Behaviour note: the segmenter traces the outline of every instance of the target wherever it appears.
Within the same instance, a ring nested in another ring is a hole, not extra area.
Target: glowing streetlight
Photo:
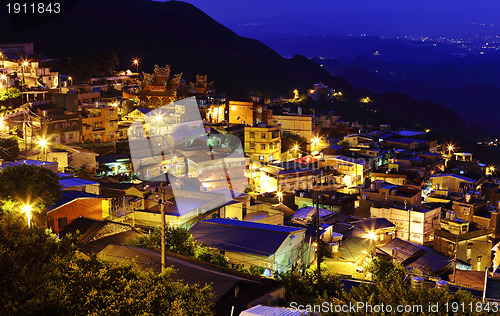
[[[23,61],[23,66],[28,66],[28,61]]]
[[[299,92],[296,88],[293,92],[294,92],[294,99],[299,99]]]
[[[296,144],[295,146],[294,144],[294,150],[297,152],[299,148],[300,147]]]
[[[71,86],[73,83],[73,79],[70,75],[68,78],[68,82],[70,83]]]
[[[137,59],[133,59],[133,63],[136,67],[136,72],[139,73],[138,69],[139,65],[139,60]]]
[[[40,139],[39,144],[39,145],[44,151],[44,161],[47,161],[47,153],[48,141],[45,139]]]
[[[449,155],[451,155],[451,152],[454,151],[455,148],[454,147],[452,144],[450,144],[447,146],[448,154]]]
[[[32,215],[31,217],[32,206],[25,204],[27,205],[23,205],[22,210],[25,214],[26,214],[28,223],[28,227],[31,227],[31,221]]]
[[[377,235],[372,231],[369,231],[366,237],[370,239],[370,240],[374,240],[377,239]]]
[[[158,116],[157,114],[155,118],[156,122],[160,123],[159,122],[163,121],[163,116],[160,114],[158,114]]]

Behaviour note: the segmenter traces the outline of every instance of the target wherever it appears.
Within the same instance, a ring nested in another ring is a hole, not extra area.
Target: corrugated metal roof
[[[207,220],[198,222],[190,229],[193,236],[197,241],[205,244],[210,247],[227,251],[238,252],[264,256],[269,256],[276,252],[281,245],[288,237],[290,233],[306,229],[291,227],[274,225],[219,218],[217,219]]]
[[[293,309],[280,307],[274,307],[259,305],[257,305],[240,313],[240,316],[293,316],[310,315],[305,311]]]

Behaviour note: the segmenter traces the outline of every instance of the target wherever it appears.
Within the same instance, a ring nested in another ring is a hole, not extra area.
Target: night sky
[[[242,28],[243,32],[254,33],[284,32],[287,27],[273,23],[279,20],[284,24],[286,20],[298,22],[304,31],[318,34],[325,33],[344,33],[347,28],[354,28],[356,32],[362,32],[374,35],[384,35],[392,32],[411,33],[423,35],[433,32],[453,33],[500,34],[500,1],[496,0],[419,0],[415,1],[399,0],[386,0],[382,1],[366,0],[314,0],[310,1],[294,0],[187,0],[218,21],[229,27],[234,29],[249,21],[263,21],[267,23],[258,27],[248,28]]]

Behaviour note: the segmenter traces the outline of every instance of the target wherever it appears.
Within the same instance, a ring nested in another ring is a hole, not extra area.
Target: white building
[[[396,237],[418,243],[423,244],[432,241],[434,238],[434,229],[439,228],[440,226],[441,207],[436,207],[425,205],[421,207],[404,209],[406,207],[393,204],[389,206],[372,206],[370,209],[370,214],[372,218],[385,218],[396,225]],[[408,236],[408,232],[410,232],[410,236]]]

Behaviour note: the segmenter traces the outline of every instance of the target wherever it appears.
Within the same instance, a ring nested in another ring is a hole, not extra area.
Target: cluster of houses
[[[371,280],[365,266],[373,256],[389,256],[410,270],[417,269],[432,279],[479,291],[489,299],[500,299],[495,286],[499,281],[492,249],[500,240],[500,178],[494,178],[495,168],[474,160],[472,154],[459,152],[454,146],[440,144],[426,131],[392,130],[390,126],[363,126],[357,122],[345,122],[333,112],[320,115],[293,102],[267,101],[255,98],[251,101],[231,101],[212,92],[206,76],[197,76],[196,82],[187,85],[181,74],[171,76],[170,67],[156,67],[153,74],[122,73],[118,76],[92,80],[91,84],[73,84],[72,78],[54,73],[35,62],[2,59],[3,86],[23,87],[23,105],[2,116],[2,124],[22,132],[23,141],[18,156],[2,155],[2,167],[29,164],[49,169],[58,174],[63,192],[62,199],[47,208],[47,226],[60,236],[80,231],[80,249],[86,253],[98,253],[114,260],[134,260],[142,267],[160,271],[161,259],[157,252],[125,245],[132,239],[150,232],[160,225],[163,207],[167,224],[188,229],[195,240],[221,253],[235,269],[259,268],[263,276],[255,277],[172,254],[166,260],[179,271],[177,277],[188,283],[213,283],[218,310],[223,315],[232,305],[241,310],[259,304],[270,305],[284,298],[284,288],[272,277],[295,268],[308,268],[319,260],[332,272],[344,278]],[[201,130],[183,120],[192,109],[177,100],[192,97],[200,114]],[[308,93],[314,100],[343,95],[317,83]],[[146,148],[159,138],[171,148],[153,153]],[[75,176],[75,170],[85,170],[86,179]],[[49,145],[44,148],[38,146],[39,139],[46,139]],[[164,123],[181,126],[176,130],[164,127]],[[142,146],[132,152],[133,140]],[[2,130],[6,138],[10,132]]]

